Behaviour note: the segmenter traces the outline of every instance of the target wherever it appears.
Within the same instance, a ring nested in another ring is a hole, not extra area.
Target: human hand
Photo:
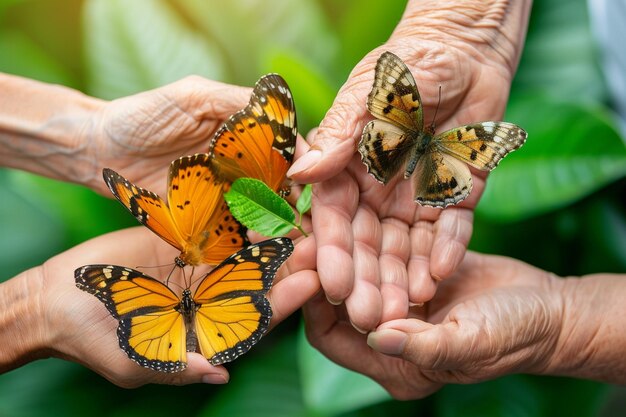
[[[512,373],[554,373],[556,354],[564,354],[563,345],[586,339],[565,337],[563,287],[565,280],[517,260],[469,252],[455,274],[441,284],[434,298],[422,307],[412,309],[416,318],[400,319],[384,323],[368,336],[358,333],[346,320],[341,307],[333,307],[320,295],[305,305],[304,311],[308,338],[311,344],[332,360],[343,366],[364,374],[374,379],[398,399],[413,399],[427,396],[448,383],[473,383]],[[568,348],[573,351],[586,351],[584,342]],[[570,367],[574,356],[565,354],[564,359]],[[579,321],[573,320],[574,326],[579,326]]]
[[[165,193],[167,171],[171,162],[179,157],[200,152],[208,153],[210,139],[214,133],[229,116],[247,105],[252,89],[225,84],[196,76],[190,76],[166,86],[108,102],[103,102],[86,123],[79,142],[87,144],[85,148],[83,177],[79,180],[109,197],[109,192],[102,180],[102,168],[107,167],[119,172],[142,187],[161,195]]]
[[[510,85],[521,51],[529,5],[519,1],[506,10],[491,10],[493,6],[480,2],[451,2],[410,1],[402,20],[387,43],[371,52],[355,67],[317,131],[312,134],[311,150],[294,164],[288,175],[298,182],[314,183],[312,205],[313,228],[318,246],[318,274],[327,297],[334,304],[344,301],[350,321],[356,328],[366,331],[385,321],[405,317],[411,303],[422,303],[432,298],[438,281],[450,276],[462,260],[472,232],[473,210],[484,189],[486,174],[473,171],[473,192],[463,203],[443,210],[419,206],[413,201],[414,191],[412,182],[397,178],[385,186],[378,184],[367,172],[355,150],[364,126],[371,118],[365,106],[373,81],[376,62],[383,51],[392,51],[405,61],[416,78],[425,109],[425,124],[433,116],[438,98],[438,88],[442,85],[442,95],[438,113],[438,128],[442,130],[472,122],[500,119],[504,111]]]
[[[207,360],[197,353],[188,353],[188,368],[179,373],[167,374],[143,368],[131,361],[119,347],[116,331],[118,323],[95,297],[76,288],[73,277],[74,269],[83,265],[107,263],[136,267],[142,265],[170,265],[176,250],[165,244],[149,230],[139,227],[119,231],[95,238],[50,259],[41,267],[30,270],[26,282],[29,292],[36,300],[30,310],[37,313],[31,318],[35,325],[27,332],[36,340],[30,344],[40,347],[35,356],[54,356],[81,363],[121,387],[136,387],[147,383],[184,384],[201,382],[212,383],[227,383],[229,372],[222,366],[211,366]],[[273,289],[267,294],[274,311],[270,327],[274,326],[298,308],[320,288],[314,268],[314,259],[310,255],[315,249],[315,242],[311,239],[303,239],[296,247],[295,251],[275,279]],[[172,266],[147,271],[149,275],[164,279]],[[194,275],[198,276],[204,270],[196,267]],[[175,270],[171,282],[180,277]]]

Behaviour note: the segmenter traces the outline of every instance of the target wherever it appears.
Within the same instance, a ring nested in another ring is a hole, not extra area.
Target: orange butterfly
[[[231,116],[215,134],[210,144],[211,166],[218,176],[229,182],[234,182],[237,178],[246,177],[259,179],[275,191],[288,191],[284,186],[287,171],[291,165],[294,156],[297,133],[297,125],[295,107],[290,89],[282,77],[277,74],[269,74],[260,78],[255,85],[250,101],[247,107]]]
[[[75,270],[76,287],[96,296],[104,304],[111,315],[119,321],[117,332],[120,346],[132,360],[145,367],[164,372],[177,372],[186,368],[186,352],[199,350],[214,366],[231,361],[248,351],[266,332],[272,315],[271,305],[265,296],[271,287],[276,272],[293,251],[293,244],[289,238],[276,238],[247,247],[229,257],[204,277],[193,292],[187,287],[182,292],[182,298],[161,282],[136,270],[115,265],[87,265]]]
[[[203,263],[215,265],[248,243],[244,227],[237,222],[231,214],[223,198],[224,182],[216,177],[209,167],[209,154],[197,154],[174,160],[170,166],[168,181],[168,206],[163,199],[154,193],[138,187],[111,169],[105,168],[103,172],[104,180],[115,197],[143,224],[167,242],[182,252],[176,259],[176,264],[181,267],[188,265],[196,266]]]

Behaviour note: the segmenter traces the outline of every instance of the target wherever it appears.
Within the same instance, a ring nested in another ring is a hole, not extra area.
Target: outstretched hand
[[[378,382],[398,399],[411,399],[425,397],[448,383],[474,383],[511,373],[524,372],[540,373],[547,368],[563,335],[562,329],[564,304],[560,288],[564,280],[517,260],[468,252],[456,273],[441,284],[434,298],[423,306],[412,308],[414,318],[400,319],[384,323],[368,336],[359,333],[345,320],[340,307],[333,307],[322,297],[317,297],[304,307],[307,335],[311,344],[332,360],[346,367],[369,376]],[[584,346],[579,346],[578,351],[584,350]]]
[[[139,268],[144,272],[162,281],[173,268],[172,260],[176,254],[176,249],[171,248],[146,228],[138,227],[112,233],[95,238],[50,259],[39,269],[43,287],[39,293],[39,306],[45,318],[40,332],[32,332],[45,338],[40,343],[47,347],[47,354],[78,362],[90,368],[114,383],[124,387],[136,387],[147,383],[184,384],[201,382],[210,383],[227,383],[229,376],[224,366],[213,366],[198,353],[188,353],[188,368],[181,372],[172,374],[163,373],[143,368],[131,361],[119,346],[116,334],[117,322],[109,313],[103,304],[93,296],[78,289],[73,281],[74,269],[87,264],[114,264],[135,268],[139,266],[170,265],[165,267],[151,269]],[[275,279],[273,288],[268,295],[273,311],[271,328],[299,308],[319,290],[319,283],[314,268],[314,260],[308,256],[315,248],[315,242],[310,239],[300,241],[291,257]],[[177,267],[172,276],[173,280],[182,278]],[[194,277],[202,273],[202,268],[195,268]]]
[[[440,41],[422,40],[402,36],[399,29],[388,43],[370,53],[355,67],[317,131],[310,134],[311,150],[292,165],[290,175],[298,182],[313,182],[312,219],[318,247],[318,273],[327,298],[335,305],[344,301],[352,324],[363,331],[370,330],[381,322],[406,316],[409,306],[427,301],[434,295],[437,282],[450,276],[462,260],[472,233],[473,211],[484,189],[486,174],[473,171],[473,190],[468,199],[445,210],[423,207],[414,202],[414,186],[412,181],[397,177],[385,186],[380,185],[367,172],[355,150],[364,126],[371,118],[366,109],[367,97],[372,87],[377,58],[385,51],[392,51],[403,58],[415,76],[423,102],[425,123],[429,124],[435,112],[439,86],[443,88],[437,123],[439,130],[479,121],[501,119],[514,70],[491,51],[478,58],[475,53],[489,48],[482,42],[444,44]]]
[[[167,171],[171,162],[179,157],[209,150],[209,143],[214,133],[229,116],[247,105],[252,89],[225,84],[196,76],[189,76],[177,82],[149,91],[107,102],[103,102],[82,131],[84,138],[80,141],[86,144],[85,158],[90,168],[85,170],[83,181],[106,196],[110,195],[102,180],[102,168],[109,167],[140,186],[162,195],[165,194]]]

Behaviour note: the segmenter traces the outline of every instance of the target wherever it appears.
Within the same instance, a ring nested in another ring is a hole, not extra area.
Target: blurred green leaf
[[[0,233],[0,264],[2,268],[0,275],[0,282],[10,278],[31,267],[38,265],[64,248],[65,237],[62,218],[51,212],[46,204],[42,204],[42,200],[32,193],[32,189],[22,186],[15,179],[16,171],[0,170],[0,193],[2,197],[0,201],[0,219],[2,219],[2,233]]]
[[[84,19],[86,53],[89,66],[89,92],[101,98],[112,99],[157,87],[177,80],[191,74],[201,75],[211,79],[221,79],[223,74],[222,62],[214,46],[204,39],[178,16],[165,0],[137,0],[130,2],[119,0],[86,0]]]
[[[295,346],[295,336],[287,336],[271,349],[259,354],[248,356],[237,362],[238,366],[231,374],[231,381],[198,416],[223,417],[247,416],[264,417],[305,417],[309,415],[304,407],[296,362]]]
[[[531,19],[522,57],[512,88],[511,94],[512,102],[518,94],[545,94],[557,99],[577,103],[600,102],[605,100],[607,96],[590,27],[587,0],[538,0],[533,2]]]
[[[542,98],[530,98],[525,100],[519,100],[509,108],[507,119],[516,122],[528,131],[528,139],[524,146],[510,155],[490,174],[486,190],[476,211],[482,216],[503,221],[519,220],[568,205],[626,175],[626,146],[604,110],[596,107],[584,107],[578,104],[564,103]]]
[[[545,395],[538,388],[528,377],[517,375],[479,384],[469,385],[449,385],[445,387],[437,394],[436,401],[437,415],[443,417],[488,417],[492,416],[523,417],[540,417],[545,415],[542,411],[542,401]]]
[[[71,416],[80,415],[74,401],[59,391],[59,386],[63,385],[77,374],[86,370],[78,365],[57,359],[44,360],[31,363],[8,374],[0,376],[0,416],[7,417]]]
[[[321,121],[333,102],[338,88],[334,86],[326,73],[313,61],[308,58],[303,58],[300,54],[285,50],[274,50],[268,57],[268,63],[267,67],[283,76],[292,90],[297,111],[299,133],[305,137],[311,128],[316,127]]]
[[[302,188],[302,192],[298,199],[296,203],[296,208],[298,212],[302,215],[309,211],[311,207],[312,187],[311,183]]]
[[[298,360],[301,371],[301,379],[304,401],[311,410],[318,414],[332,416],[362,408],[374,404],[389,400],[390,396],[382,387],[368,377],[346,369],[332,362],[311,346],[307,340],[302,326],[298,340]]]
[[[89,189],[73,184],[57,181],[22,172],[16,171],[12,173],[12,180],[21,191],[23,198],[31,204],[39,207],[43,206],[65,225],[65,240],[63,241],[64,249],[96,236],[125,227],[138,225],[137,221],[115,200],[101,196]]]
[[[313,0],[302,0],[295,2],[288,2],[280,0],[238,0],[226,2],[218,0],[175,0],[179,11],[184,14],[189,22],[203,32],[205,37],[219,45],[222,53],[228,63],[228,72],[226,81],[248,85],[252,85],[264,71],[280,72],[273,68],[260,68],[260,58],[266,56],[269,50],[275,49],[297,51],[302,56],[306,56],[323,67],[335,57],[338,51],[338,45],[332,29],[328,24],[317,2]]]
[[[56,83],[71,86],[77,85],[76,81],[64,67],[52,57],[22,33],[12,30],[4,30],[0,32],[0,71],[31,78],[50,83]]]
[[[268,62],[267,67],[280,74],[289,83],[289,87],[293,93],[294,100],[298,114],[298,129],[301,136],[306,136],[309,130],[317,126],[322,120],[335,99],[338,88],[334,86],[323,69],[319,67],[316,63],[308,58],[303,58],[300,54],[285,50],[274,50],[267,58]]]
[[[249,178],[239,178],[232,184],[231,188],[224,196],[234,217],[245,226],[265,236],[272,237],[282,236],[293,229],[295,220],[295,215],[289,204],[260,180]]]
[[[359,61],[370,51],[386,42],[400,20],[406,6],[406,2],[398,1],[352,1],[347,3],[346,9],[338,27],[342,49],[340,59],[346,76]]]

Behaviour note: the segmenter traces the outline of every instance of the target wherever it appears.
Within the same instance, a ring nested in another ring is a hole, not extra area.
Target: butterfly
[[[297,134],[297,124],[295,107],[291,91],[283,78],[277,74],[269,74],[260,78],[255,85],[248,106],[231,116],[214,135],[210,144],[211,166],[219,177],[231,183],[238,178],[245,177],[259,179],[276,192],[288,193],[288,187],[284,186],[287,171],[293,160]]]
[[[271,287],[276,272],[293,251],[293,244],[289,238],[275,238],[251,245],[230,256],[202,278],[194,292],[185,287],[181,297],[160,281],[131,268],[111,265],[87,265],[75,270],[76,286],[82,290],[94,295],[104,304],[112,316],[119,321],[117,332],[120,346],[132,360],[144,367],[165,372],[177,372],[186,368],[186,352],[199,350],[213,365],[229,362],[248,351],[266,333],[272,314],[270,304],[265,296]]]
[[[405,165],[404,178],[408,179],[415,172],[415,201],[423,205],[443,208],[460,202],[468,196],[472,188],[472,177],[467,164],[484,171],[491,171],[504,156],[523,145],[528,134],[517,125],[505,122],[490,121],[475,123],[453,129],[434,135],[434,126],[424,127],[422,104],[415,80],[402,60],[390,52],[384,52],[377,61],[373,87],[368,97],[367,108],[376,119],[369,122],[364,128],[358,149],[369,173],[378,181],[386,185]]]
[[[203,263],[215,265],[248,243],[244,228],[231,214],[223,198],[224,182],[216,177],[209,167],[209,154],[197,154],[180,158],[172,162],[169,169],[167,203],[156,194],[138,187],[111,169],[105,168],[103,172],[104,180],[112,193],[139,221],[167,242],[181,251],[180,255],[176,258],[176,264],[181,267],[188,265],[196,266]]]

